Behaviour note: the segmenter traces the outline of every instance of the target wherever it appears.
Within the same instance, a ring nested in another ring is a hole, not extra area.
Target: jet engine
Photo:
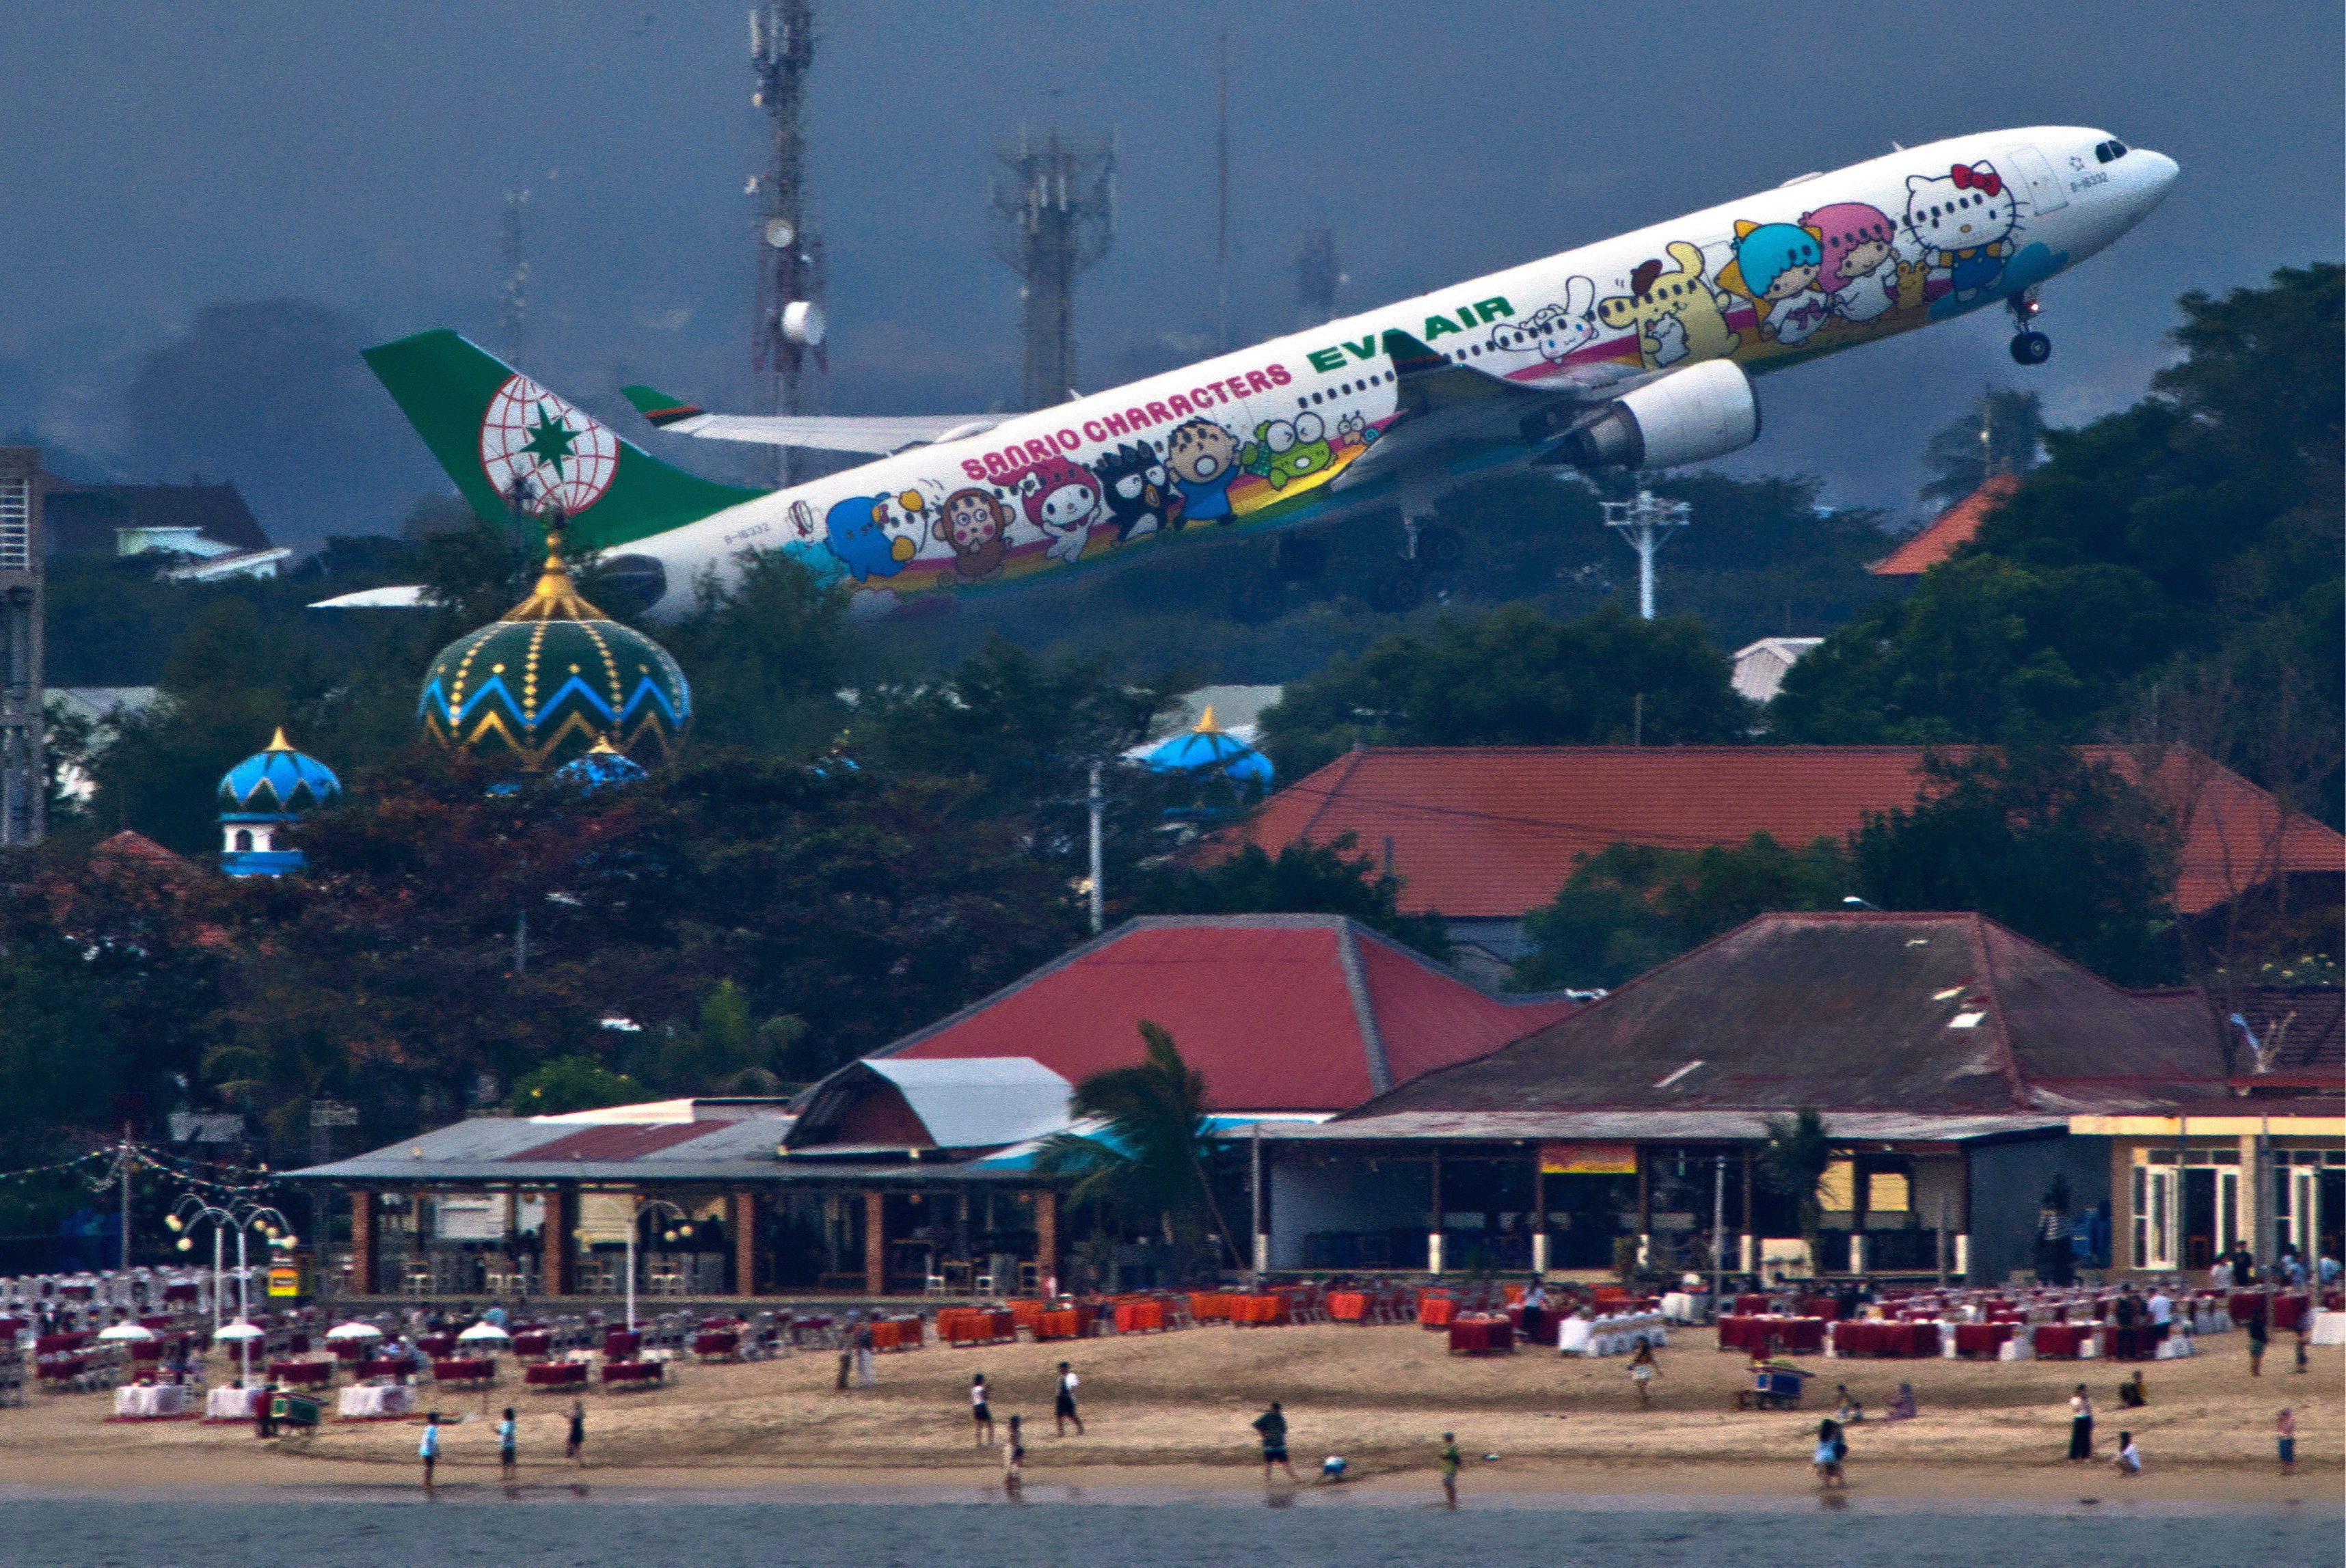
[[[1749,377],[1739,366],[1728,360],[1712,360],[1678,371],[1628,392],[1550,448],[1542,462],[1587,468],[1608,466],[1656,471],[1723,456],[1754,443],[1760,433],[1760,413]]]

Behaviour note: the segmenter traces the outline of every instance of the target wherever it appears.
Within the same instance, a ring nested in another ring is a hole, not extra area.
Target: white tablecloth
[[[1607,1315],[1586,1320],[1576,1315],[1563,1319],[1558,1329],[1558,1349],[1561,1355],[1605,1356],[1631,1354],[1640,1338],[1658,1349],[1668,1344],[1663,1313],[1644,1313]]]
[[[1709,1298],[1708,1294],[1679,1291],[1666,1293],[1662,1298],[1662,1316],[1669,1321],[1692,1324],[1706,1321]]]
[[[249,1420],[252,1418],[252,1401],[260,1396],[260,1390],[221,1387],[210,1390],[207,1399],[207,1418],[214,1420]]]
[[[115,1413],[118,1416],[153,1417],[176,1415],[185,1412],[187,1390],[180,1385],[129,1386],[117,1387],[115,1393]]]
[[[413,1410],[413,1390],[401,1386],[349,1386],[340,1390],[338,1414],[344,1417],[368,1417],[406,1415]]]
[[[2310,1338],[2310,1344],[2324,1346],[2346,1345],[2346,1312],[2317,1311],[2313,1316]]]

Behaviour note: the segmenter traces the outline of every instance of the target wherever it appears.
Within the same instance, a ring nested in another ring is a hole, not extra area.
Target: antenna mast
[[[1081,142],[1053,129],[1035,144],[1023,129],[1018,141],[997,148],[997,158],[1012,178],[991,186],[990,203],[1000,222],[995,252],[1023,278],[1024,327],[1024,407],[1046,408],[1077,395],[1072,299],[1076,280],[1107,256],[1114,238],[1116,137]]]
[[[820,237],[811,234],[805,214],[803,92],[815,46],[810,0],[776,0],[749,14],[750,57],[757,84],[751,104],[764,111],[771,126],[771,152],[767,169],[750,180],[750,192],[763,195],[757,234],[759,284],[751,357],[753,369],[768,380],[771,412],[784,416],[807,412],[806,362],[825,372],[824,257]],[[776,447],[777,484],[788,487],[798,476],[798,448]]]
[[[1295,264],[1299,329],[1321,325],[1335,318],[1338,289],[1347,280],[1341,270],[1333,229],[1321,228],[1304,231]]]
[[[1218,348],[1224,352],[1230,347],[1229,254],[1229,68],[1228,33],[1218,34],[1217,208],[1217,231]]]
[[[500,311],[500,342],[508,363],[519,369],[527,354],[526,319],[530,270],[524,246],[523,209],[531,199],[531,189],[507,188],[504,192],[500,226],[501,259],[505,276]]]

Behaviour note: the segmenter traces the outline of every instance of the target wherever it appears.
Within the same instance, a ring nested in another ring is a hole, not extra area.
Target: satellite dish
[[[796,238],[794,228],[787,219],[776,218],[767,223],[763,231],[765,239],[770,247],[779,249],[790,247]]]
[[[810,347],[821,346],[827,330],[827,319],[821,306],[811,301],[798,300],[786,305],[782,313],[781,326],[782,335],[790,342]]]

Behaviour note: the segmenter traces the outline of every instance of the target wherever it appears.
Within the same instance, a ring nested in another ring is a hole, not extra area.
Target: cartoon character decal
[[[1545,304],[1520,321],[1503,321],[1494,329],[1488,346],[1495,352],[1518,352],[1535,349],[1550,366],[1562,365],[1568,356],[1597,336],[1600,329],[1594,309],[1595,285],[1590,279],[1576,276],[1567,280],[1564,302]]]
[[[1362,412],[1356,411],[1340,415],[1333,443],[1340,450],[1354,448],[1365,449],[1383,433],[1376,425],[1370,423]]]
[[[1007,551],[1006,537],[1013,521],[1006,508],[987,490],[964,487],[947,495],[933,527],[933,537],[948,546],[954,555],[951,572],[940,575],[940,586],[980,581],[1000,573]]]
[[[1122,444],[1098,459],[1092,468],[1103,489],[1105,504],[1120,542],[1181,526],[1180,494],[1174,488],[1163,459],[1146,442]]]
[[[1946,177],[1910,176],[1902,222],[1932,269],[1933,279],[1943,276],[1953,298],[1960,304],[1980,300],[1996,288],[2013,249],[2009,239],[2019,229],[2016,194],[1989,162],[1984,161],[1955,166]]]
[[[1239,453],[1240,468],[1266,480],[1275,491],[1283,489],[1290,483],[1328,471],[1333,458],[1321,417],[1315,413],[1303,411],[1291,422],[1283,419],[1266,422],[1257,426],[1254,438]]]
[[[1817,287],[1823,265],[1822,236],[1814,229],[1789,223],[1756,224],[1739,219],[1735,225],[1734,259],[1719,274],[1722,285],[1753,301],[1760,334],[1789,347],[1804,342],[1826,320],[1831,311],[1826,294]]]
[[[1209,418],[1189,418],[1169,433],[1165,457],[1182,498],[1185,522],[1211,521],[1224,525],[1233,519],[1228,491],[1240,471],[1237,461],[1239,442],[1229,431]]]
[[[1703,275],[1706,263],[1700,248],[1685,241],[1674,241],[1665,249],[1677,268],[1666,271],[1661,261],[1650,259],[1637,265],[1630,279],[1630,294],[1607,298],[1598,302],[1597,314],[1606,326],[1617,331],[1636,327],[1641,363],[1645,369],[1660,369],[1682,361],[1722,357],[1740,347],[1740,337],[1728,329],[1719,299]]]
[[[1107,518],[1099,481],[1087,470],[1060,456],[1027,467],[1015,480],[1025,519],[1051,540],[1045,552],[1050,558],[1071,564],[1080,558],[1093,525]]]
[[[1821,238],[1824,260],[1816,282],[1834,314],[1853,324],[1864,324],[1900,306],[1902,296],[1900,269],[1896,255],[1897,225],[1887,214],[1865,203],[1837,203],[1801,215],[1799,225]]]
[[[919,491],[909,488],[898,494],[851,497],[831,505],[825,517],[828,547],[858,583],[896,575],[915,555],[929,532],[928,501]]]

